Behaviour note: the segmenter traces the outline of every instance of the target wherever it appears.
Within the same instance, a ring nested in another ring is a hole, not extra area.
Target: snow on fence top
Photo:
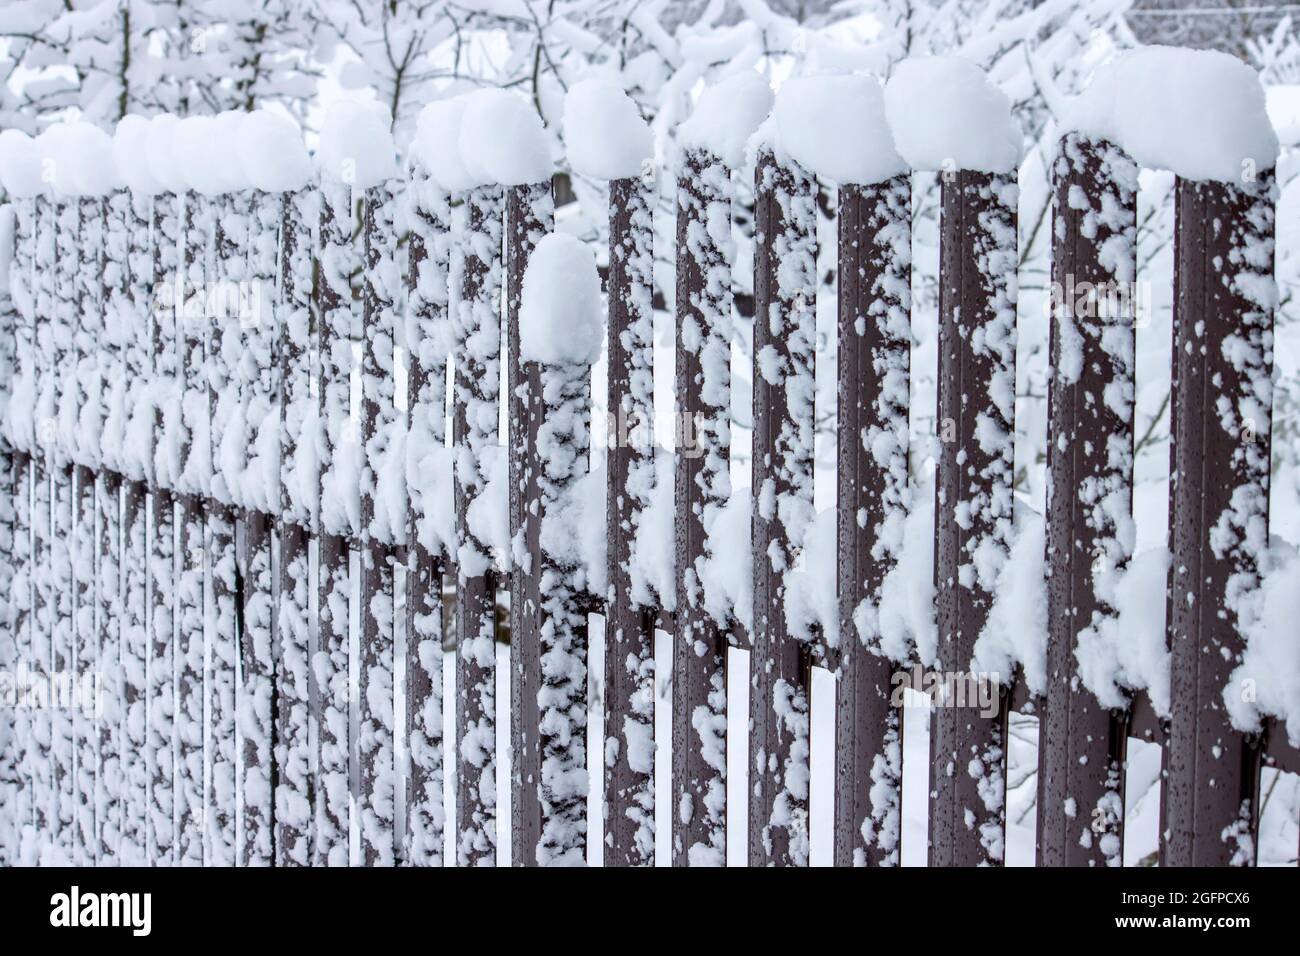
[[[113,159],[127,188],[137,195],[152,195],[162,188],[148,161],[148,146],[151,130],[151,121],[136,115],[127,115],[118,122],[113,139]]]
[[[411,147],[414,158],[447,191],[463,191],[487,185],[513,186],[549,181],[554,169],[549,138],[539,117],[529,102],[517,94],[502,89],[486,89],[431,102],[423,107]]]
[[[729,167],[738,168],[743,165],[748,141],[766,118],[772,107],[774,97],[767,80],[757,73],[747,72],[734,75],[703,91],[692,115],[678,128],[679,143],[685,148],[705,150],[715,155]]]
[[[462,159],[468,170],[485,184],[516,186],[549,181],[554,171],[550,143],[540,117],[530,102],[518,94],[502,89],[491,88],[467,94],[458,143]]]
[[[16,198],[27,198],[35,195],[43,189],[40,156],[31,137],[21,131],[11,129],[0,132],[0,182],[9,195]]]
[[[886,112],[897,149],[912,168],[928,170],[969,170],[990,173],[1005,173],[1017,170],[1023,147],[1023,136],[1011,113],[1011,101],[976,64],[959,57],[922,57],[903,60],[896,66],[884,92]]]
[[[602,295],[595,257],[588,244],[569,234],[553,233],[545,236],[531,253],[523,281],[520,311],[520,354],[523,359],[549,365],[590,364],[599,356],[603,338]]]
[[[375,104],[344,100],[328,112],[322,125],[317,159],[323,179],[362,189],[376,186],[398,175],[397,154],[386,110]]]
[[[283,115],[267,110],[255,110],[245,116],[238,135],[240,160],[245,178],[256,188],[267,192],[294,191],[305,187],[312,177],[312,166],[301,133],[294,122]]]
[[[613,180],[641,176],[646,161],[653,156],[654,148],[652,132],[634,102],[615,81],[592,77],[575,84],[565,96],[563,123],[569,165],[577,174],[595,179]]]
[[[776,145],[807,170],[821,177],[843,184],[867,184],[885,181],[905,171],[907,166],[895,147],[894,138],[887,122],[882,87],[876,78],[864,75],[794,77],[786,81],[776,95],[774,112]]]
[[[1257,72],[1236,57],[1214,51],[1151,46],[1124,53],[1097,70],[1088,88],[1071,102],[1064,118],[1064,128],[1116,143],[1143,167],[1169,170],[1186,179],[1234,182],[1275,165],[1280,145],[1266,111],[1264,91]]]

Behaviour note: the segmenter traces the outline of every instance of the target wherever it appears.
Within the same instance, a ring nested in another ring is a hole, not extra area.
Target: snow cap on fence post
[[[35,143],[40,158],[42,188],[62,197],[77,195],[73,171],[78,162],[78,136],[73,123],[54,123],[35,138]]]
[[[144,144],[144,153],[150,174],[159,185],[159,192],[183,193],[187,187],[185,175],[176,146],[176,139],[180,120],[174,115],[160,114],[150,120]]]
[[[1238,58],[1216,51],[1153,46],[1125,52],[1098,69],[1087,89],[1069,102],[1063,118],[1063,128],[1117,144],[1143,167],[1168,170],[1188,180],[1253,181],[1254,173],[1274,167],[1278,156],[1279,142],[1267,113],[1264,91],[1257,72]]]
[[[554,171],[549,142],[540,117],[529,101],[515,93],[500,88],[488,88],[466,94],[456,142],[460,153],[461,163],[470,175],[484,185],[516,186],[549,181]]]
[[[522,359],[546,365],[576,365],[593,363],[599,355],[603,339],[602,296],[595,257],[588,245],[570,234],[554,233],[544,237],[533,250],[523,280],[520,311],[520,351]]]
[[[653,135],[635,103],[617,82],[603,78],[590,78],[573,85],[565,96],[563,122],[568,162],[575,173],[591,178],[611,180],[640,177],[645,171],[645,163],[653,157],[654,149]]]
[[[459,146],[467,96],[456,96],[431,102],[423,108],[417,121],[417,130],[412,146],[415,155],[424,168],[444,190],[451,192],[466,191],[485,184],[483,180],[476,177],[464,164]]]
[[[208,116],[191,116],[180,120],[175,129],[173,146],[179,171],[184,179],[184,186],[203,195],[211,196],[234,190],[240,185],[231,174],[232,169],[237,170],[237,163],[232,162],[229,152],[236,144],[222,140],[216,119]]]
[[[774,98],[768,80],[756,72],[746,71],[731,76],[704,90],[692,114],[678,129],[679,144],[684,148],[703,150],[717,156],[730,168],[737,169],[743,165],[749,140],[771,111]]]
[[[246,114],[239,128],[236,148],[244,177],[253,187],[266,192],[291,192],[305,187],[312,177],[312,166],[301,132],[293,121],[284,115],[269,110],[259,109]]]
[[[317,156],[322,179],[351,186],[355,190],[363,190],[380,184],[398,175],[397,152],[391,131],[387,111],[378,104],[347,100],[337,104],[328,112],[322,125]]]
[[[42,190],[41,173],[42,167],[40,153],[34,140],[24,132],[14,129],[0,131],[0,182],[11,198],[30,198]]]
[[[113,138],[112,151],[117,168],[127,188],[137,195],[148,196],[161,191],[162,185],[152,171],[148,156],[148,149],[151,124],[147,119],[137,115],[127,115],[118,122]]]
[[[776,145],[807,171],[840,184],[870,184],[886,181],[907,170],[907,165],[897,151],[886,116],[883,89],[875,77],[864,75],[824,75],[790,78],[777,91],[774,110]]]
[[[1023,150],[1023,136],[1011,113],[1011,101],[976,64],[959,56],[908,58],[897,64],[885,90],[885,109],[898,151],[912,168],[950,172],[961,169],[989,173],[1008,173],[1017,169]]]
[[[78,123],[73,126],[70,144],[72,151],[71,185],[76,194],[89,197],[102,197],[121,187],[123,180],[114,158],[113,139],[100,128],[89,123]]]

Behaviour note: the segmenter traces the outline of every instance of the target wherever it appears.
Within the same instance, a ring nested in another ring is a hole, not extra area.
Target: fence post
[[[1160,862],[1162,866],[1254,865],[1261,752],[1256,739],[1233,729],[1221,696],[1245,646],[1237,625],[1243,595],[1258,584],[1259,562],[1267,545],[1273,313],[1277,292],[1273,285],[1275,180],[1271,169],[1243,184],[1177,179],[1175,195],[1175,289],[1171,417],[1169,642],[1172,656],[1171,711],[1166,757]]]
[[[453,420],[458,557],[456,632],[457,672],[457,835],[458,865],[492,865],[495,861],[495,577],[490,550],[469,527],[470,503],[484,492],[497,447],[500,341],[500,320],[494,308],[501,279],[502,198],[500,188],[483,186],[462,194],[460,205],[453,207],[452,300],[451,313],[456,361]]]
[[[361,848],[364,865],[392,866],[394,862],[395,767],[393,742],[394,638],[394,547],[398,534],[393,503],[384,501],[377,469],[394,466],[404,479],[404,463],[396,461],[390,449],[397,423],[394,396],[395,303],[399,294],[397,283],[395,200],[391,182],[366,189],[364,196],[365,265],[364,270],[361,423],[362,454],[360,487],[361,651],[359,678],[360,717],[359,740]]]
[[[809,711],[810,646],[789,632],[785,614],[785,577],[794,563],[813,509],[814,376],[816,267],[816,187],[813,178],[791,161],[780,162],[770,148],[760,150],[755,173],[755,233],[752,499],[753,625],[750,671],[750,747],[749,862],[751,866],[808,864]]]
[[[911,503],[909,484],[909,428],[911,320],[911,176],[905,173],[885,182],[867,185],[842,184],[838,192],[838,335],[837,554],[840,631],[836,717],[835,862],[836,866],[899,865],[901,848],[902,710],[891,701],[896,664],[880,650],[879,612],[884,578],[896,564],[902,549],[902,527]]]
[[[26,481],[23,454],[11,439],[11,423],[15,414],[12,408],[24,318],[19,314],[9,275],[22,269],[23,241],[15,209],[11,208],[0,221],[0,230],[12,229],[13,247],[0,253],[4,258],[13,255],[0,278],[0,421],[4,430],[0,440],[0,615],[0,664],[11,673],[11,693],[21,695],[26,648],[20,634],[20,616],[26,616],[19,600],[18,585],[26,573],[20,540],[20,498]],[[24,800],[21,758],[25,744],[18,707],[10,705],[0,719],[0,806],[0,866],[12,866],[19,862],[22,824],[18,805]],[[26,293],[20,277],[18,296]]]
[[[152,450],[158,397],[150,297],[154,237],[151,229],[153,197],[131,194],[127,208],[127,320],[126,373],[132,388],[128,394],[133,439],[124,449],[128,477],[123,500],[123,600],[125,615],[122,631],[123,682],[122,769],[124,785],[123,808],[123,864],[145,865],[148,771],[146,756],[148,627],[148,492],[153,476]]]
[[[73,664],[79,694],[106,669],[100,659],[100,635],[96,618],[100,566],[96,515],[107,506],[102,498],[97,502],[98,471],[103,469],[100,438],[104,423],[104,382],[100,378],[102,357],[110,346],[106,332],[102,277],[105,269],[105,206],[99,197],[82,197],[77,204],[79,245],[76,297],[78,320],[75,331],[77,382],[73,556],[76,643]],[[93,865],[99,856],[96,795],[99,771],[99,730],[83,696],[74,695],[72,716],[75,742],[75,771],[76,861],[81,865]]]
[[[73,718],[68,708],[55,705],[56,690],[73,671],[78,637],[72,541],[76,532],[74,496],[75,413],[80,398],[76,372],[77,352],[75,337],[78,323],[77,266],[79,255],[80,221],[78,201],[62,198],[55,200],[56,252],[53,310],[47,319],[52,339],[52,413],[55,438],[51,446],[52,501],[50,560],[53,596],[51,711],[52,715],[51,748],[56,815],[52,841],[70,863],[77,860],[75,749]]]
[[[208,323],[208,402],[211,413],[209,443],[212,466],[211,492],[207,503],[208,553],[210,584],[208,633],[211,651],[209,679],[210,777],[207,864],[233,867],[240,859],[237,837],[238,742],[241,729],[237,711],[239,663],[238,630],[238,557],[236,549],[236,516],[232,498],[238,478],[222,449],[222,442],[243,442],[243,434],[233,435],[238,389],[238,369],[235,362],[241,359],[240,338],[223,309],[214,309]],[[226,193],[215,200],[215,244],[213,274],[216,283],[237,283],[246,279],[249,207],[247,196]]]
[[[993,548],[1005,554],[1011,535],[1013,477],[1016,227],[1014,174],[993,174],[960,170],[943,174],[941,223],[939,367],[937,422],[941,444],[936,481],[935,556],[939,670],[946,675],[968,675],[976,641],[991,608],[993,583],[979,574]],[[984,717],[973,707],[937,699],[931,722],[930,866],[965,866],[1001,863],[1004,855],[1006,694],[995,717]]]
[[[130,248],[130,194],[118,189],[103,200],[104,256],[102,275],[96,275],[103,304],[105,344],[101,351],[99,372],[104,394],[104,431],[101,468],[97,477],[96,496],[101,503],[97,531],[97,568],[96,609],[103,686],[100,693],[104,708],[99,723],[100,768],[95,795],[97,823],[95,861],[98,865],[120,864],[124,839],[125,763],[123,723],[125,715],[125,651],[123,646],[127,617],[124,596],[122,533],[123,490],[128,469],[125,445],[130,410],[127,364],[133,329],[128,311],[128,263]]]
[[[355,321],[350,275],[360,267],[352,243],[353,216],[350,185],[327,181],[321,184],[318,322],[320,375],[319,414],[323,453],[319,492],[319,618],[318,649],[313,664],[319,698],[316,709],[318,724],[316,807],[316,862],[321,865],[347,866],[349,862],[349,603],[351,595],[349,544],[358,505],[351,496],[345,445],[357,443],[355,424],[349,419],[351,352]]]
[[[440,503],[425,500],[422,485],[409,479],[421,467],[424,448],[444,447],[446,437],[448,337],[448,283],[451,211],[446,193],[419,167],[412,169],[408,277],[408,468],[410,523],[407,533],[406,618],[406,692],[409,765],[407,784],[405,864],[415,866],[443,866],[444,803],[443,792],[445,753],[443,722],[443,555],[436,551],[430,522]],[[441,463],[450,467],[450,457]]]
[[[52,643],[54,632],[55,596],[51,567],[52,526],[51,517],[52,444],[55,437],[54,400],[51,391],[54,376],[53,307],[56,265],[56,221],[54,202],[47,194],[36,197],[35,331],[38,348],[37,397],[33,478],[33,540],[32,563],[34,579],[33,626],[33,679],[47,689],[53,672]],[[37,834],[54,832],[58,819],[51,747],[52,719],[49,709],[35,708],[32,720],[32,731],[36,746],[34,753],[34,829]]]
[[[299,447],[314,441],[315,436],[307,433],[307,422],[311,415],[313,246],[311,225],[316,211],[317,196],[306,188],[284,194],[282,201],[280,265],[280,300],[285,310],[279,328],[281,361],[279,411],[281,476],[275,505],[280,515],[279,594],[277,621],[278,660],[275,675],[274,811],[275,825],[275,866],[309,866],[314,788],[311,776],[310,729],[310,560],[309,537],[313,524],[315,495],[304,489],[315,488],[318,476],[297,460]]]
[[[654,622],[651,609],[641,604],[634,592],[631,568],[633,539],[655,483],[653,348],[653,229],[651,205],[654,185],[636,177],[610,180],[608,315],[607,485],[606,522],[608,557],[608,594],[605,619],[604,768],[605,820],[604,860],[607,866],[651,866],[654,861]]]
[[[539,727],[540,771],[535,794],[540,807],[540,835],[527,864],[577,866],[586,865],[588,777],[585,762],[587,734],[587,624],[584,596],[577,585],[578,569],[568,542],[546,528],[571,504],[572,488],[586,471],[590,439],[590,365],[598,357],[601,327],[599,279],[590,249],[570,236],[551,235],[538,244],[526,273],[520,312],[520,355],[529,377],[526,456],[535,463],[536,497],[525,502],[525,509],[540,525],[534,551],[528,552],[537,588],[536,626],[538,695],[519,715],[521,720],[536,721]],[[556,296],[549,287],[553,276],[562,277],[566,293]],[[532,282],[540,282],[539,292],[530,292]]]
[[[14,424],[12,537],[14,564],[9,594],[15,663],[21,676],[14,689],[26,692],[34,674],[33,517],[31,503],[31,485],[36,447],[33,429],[37,353],[34,272],[36,237],[35,200],[20,197],[14,204],[14,266],[10,271],[10,293],[14,310],[14,353],[28,406],[17,420],[12,414],[6,417]],[[15,710],[13,727],[16,789],[12,810],[14,829],[9,865],[26,861],[24,844],[33,824],[35,740],[30,708],[20,707]]]
[[[1131,492],[1133,462],[1134,314],[1127,293],[1135,279],[1137,165],[1113,144],[1070,133],[1062,141],[1053,168],[1054,181],[1046,551],[1048,574],[1047,690],[1040,709],[1037,817],[1037,863],[1041,866],[1122,865],[1124,756],[1126,752],[1126,719],[1105,709],[1082,683],[1075,655],[1079,632],[1115,609],[1098,592],[1097,573],[1120,568],[1132,557]]]
[[[243,520],[241,648],[242,672],[240,718],[243,802],[241,864],[266,867],[273,864],[275,819],[272,761],[275,700],[273,540],[279,481],[266,475],[280,472],[279,444],[264,448],[260,440],[277,421],[279,305],[277,275],[283,195],[256,190],[244,194],[248,205],[248,265],[245,285],[220,290],[227,310],[235,297],[235,314],[227,316],[227,322],[238,321],[243,354],[237,366],[245,445],[238,493],[233,496]]]
[[[677,188],[676,255],[676,343],[675,376],[679,429],[694,428],[698,454],[688,456],[677,449],[675,479],[675,563],[678,594],[673,663],[673,866],[726,864],[726,634],[706,608],[701,576],[708,530],[731,494],[729,471],[730,420],[731,280],[730,272],[732,183],[730,169],[715,155],[695,148],[685,152]]]
[[[523,362],[520,350],[519,314],[523,280],[530,255],[541,238],[553,229],[555,209],[551,182],[511,187],[506,192],[506,253],[505,288],[508,371],[508,474],[511,541],[529,555],[540,553],[540,514],[530,508],[540,497],[535,459],[525,451],[536,446],[536,423],[529,418],[530,403],[540,387],[536,368]],[[534,866],[542,829],[538,784],[541,778],[540,728],[536,715],[541,672],[538,609],[540,605],[536,574],[512,559],[510,571],[512,798],[512,866]]]
[[[147,746],[151,775],[147,829],[147,857],[151,865],[172,865],[174,840],[173,805],[173,731],[175,712],[174,675],[174,610],[176,605],[175,516],[173,491],[176,465],[166,453],[167,425],[164,409],[178,398],[179,383],[177,364],[177,309],[154,304],[153,340],[155,385],[159,390],[153,446],[155,452],[149,573],[151,646],[147,670]],[[173,192],[156,196],[153,211],[153,290],[161,289],[163,283],[173,281],[179,270],[181,197]]]
[[[181,270],[174,280],[183,428],[179,455],[184,465],[179,486],[179,552],[176,588],[177,606],[177,765],[176,770],[177,834],[176,858],[179,865],[202,865],[204,861],[204,813],[205,575],[206,561],[204,499],[210,481],[207,431],[211,412],[208,401],[205,350],[208,316],[203,304],[208,301],[206,284],[210,276],[212,216],[210,202],[193,191],[185,193],[181,224],[182,250]]]

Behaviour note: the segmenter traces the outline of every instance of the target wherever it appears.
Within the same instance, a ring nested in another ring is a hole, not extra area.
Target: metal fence
[[[842,633],[803,640],[785,615],[796,515],[812,513],[816,267],[816,180],[767,151],[755,167],[752,628],[706,608],[699,575],[709,525],[729,499],[731,265],[724,246],[737,172],[700,150],[685,153],[677,186],[676,415],[693,423],[699,453],[675,457],[676,608],[649,606],[631,581],[631,541],[653,480],[654,448],[613,441],[606,456],[608,587],[595,594],[566,552],[543,541],[543,519],[587,469],[591,384],[584,367],[520,361],[520,288],[531,251],[555,223],[551,183],[443,194],[423,172],[360,192],[332,182],[298,192],[18,199],[4,368],[30,413],[5,450],[4,543],[13,670],[54,693],[53,675],[100,675],[102,712],[22,706],[8,712],[4,861],[23,860],[23,841],[48,841],[73,862],[232,865],[467,865],[496,863],[495,724],[510,723],[512,861],[516,865],[586,860],[586,746],[603,750],[604,863],[645,866],[654,860],[654,631],[672,634],[672,864],[721,864],[726,857],[726,684],[749,680],[749,864],[809,862],[809,677],[814,663],[836,672],[834,858],[837,865],[899,863],[903,714],[890,695],[900,663],[866,645],[854,610],[875,602],[899,555],[898,526],[913,505],[908,466],[911,177],[838,188],[837,589]],[[1270,309],[1219,275],[1222,261],[1271,276],[1274,188],[1265,172],[1249,183],[1178,182],[1168,595],[1172,713],[1162,720],[1140,692],[1127,709],[1106,708],[1077,679],[1076,638],[1106,601],[1095,586],[1094,562],[1130,558],[1112,501],[1132,507],[1134,313],[1084,321],[1069,304],[1053,317],[1049,435],[1047,688],[1042,697],[1011,681],[995,717],[965,706],[932,713],[928,851],[931,865],[999,864],[1004,857],[1007,713],[1018,708],[1039,716],[1037,863],[1104,866],[1122,858],[1125,750],[1131,737],[1163,745],[1160,861],[1166,865],[1253,863],[1261,765],[1300,772],[1300,755],[1279,735],[1243,735],[1232,728],[1220,697],[1244,644],[1227,602],[1255,574],[1252,538],[1267,517],[1269,438]],[[967,670],[994,596],[971,569],[987,548],[1007,549],[1012,532],[1016,211],[1013,177],[957,169],[942,181],[938,421],[949,427],[936,468],[935,573],[939,671]],[[1067,136],[1055,164],[1053,279],[1103,284],[1135,273],[1136,169],[1113,145]],[[610,183],[606,408],[631,419],[654,420],[650,184],[629,178]],[[507,411],[510,553],[501,567],[468,514],[492,476],[501,404]],[[605,616],[604,727],[587,727],[587,616]],[[496,700],[496,640],[509,633],[509,700]],[[248,309],[192,300],[232,291],[258,299],[258,319],[239,322]],[[454,529],[429,531],[435,494],[454,497]],[[443,727],[443,666],[455,667],[455,727]],[[726,673],[729,643],[750,649],[749,675]],[[439,447],[446,483],[412,479]],[[445,819],[443,774],[455,776],[455,819]],[[1263,417],[1247,422],[1235,411],[1254,401]],[[386,486],[407,488],[399,510]]]

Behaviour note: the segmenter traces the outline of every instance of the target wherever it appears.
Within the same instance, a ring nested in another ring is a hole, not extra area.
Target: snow
[[[478,183],[513,186],[550,181],[554,168],[550,155],[550,144],[540,117],[530,102],[517,93],[501,89],[483,89],[466,95],[457,140],[461,161],[467,171]]]
[[[1023,142],[1021,132],[1011,113],[1011,101],[976,64],[959,56],[909,58],[897,63],[885,89],[885,109],[898,151],[910,166],[918,169],[953,171],[961,169],[993,173],[1014,171],[1020,162]]]
[[[691,116],[678,129],[679,144],[684,148],[702,150],[717,156],[728,168],[737,169],[743,165],[748,142],[772,109],[774,97],[767,79],[755,72],[745,71],[706,87],[699,99]]]
[[[152,172],[148,158],[148,149],[150,122],[139,115],[127,115],[118,122],[113,139],[113,158],[127,188],[139,195],[151,195],[161,190],[161,185]]]
[[[186,174],[176,148],[177,130],[181,120],[170,114],[160,114],[150,119],[148,130],[144,137],[143,152],[150,176],[158,185],[160,191],[179,193],[187,189]]]
[[[1168,170],[1186,179],[1236,182],[1275,165],[1280,145],[1268,115],[1263,88],[1258,73],[1239,58],[1216,51],[1153,46],[1124,52],[1098,69],[1086,90],[1068,104],[1062,126],[1117,143],[1143,167]]]
[[[894,138],[887,122],[882,86],[874,77],[859,75],[792,77],[779,88],[775,100],[774,115],[778,147],[811,173],[837,183],[868,184],[887,180],[905,171],[907,166],[894,146]]]
[[[1030,693],[1040,697],[1047,689],[1046,657],[1047,639],[1047,584],[1044,561],[1045,547],[1045,521],[1042,515],[1025,509],[1017,528],[1008,559],[999,572],[992,606],[983,629],[975,644],[971,671],[977,674],[995,676],[1002,685],[1009,685],[1019,665]]]
[[[614,79],[590,78],[571,86],[564,100],[563,129],[569,164],[577,174],[595,179],[617,179],[641,176],[654,154],[653,136],[635,103]]]
[[[412,149],[421,164],[443,189],[449,191],[464,191],[483,185],[484,181],[469,170],[463,161],[459,145],[466,103],[464,95],[442,100],[436,100],[426,105],[420,113]],[[457,148],[450,148],[448,144],[457,144]]]
[[[398,175],[397,150],[392,136],[388,112],[381,105],[345,99],[336,104],[326,115],[321,126],[317,160],[322,178],[363,190],[379,184]]]
[[[1257,732],[1265,716],[1274,716],[1283,723],[1292,746],[1300,746],[1300,644],[1295,639],[1295,622],[1300,619],[1300,556],[1293,547],[1278,542],[1269,554],[1260,584],[1247,600],[1242,628],[1247,646],[1222,695],[1233,725],[1244,732]]]
[[[524,277],[520,310],[520,346],[522,358],[546,365],[591,364],[600,353],[603,337],[603,302],[595,257],[588,245],[570,234],[554,233],[543,238],[533,251]]]
[[[43,190],[40,155],[34,140],[25,133],[14,129],[6,129],[0,133],[0,183],[11,197],[20,199],[35,196]]]
[[[1124,569],[1103,570],[1103,575],[1111,579],[1100,582],[1099,591],[1113,595],[1109,602],[1117,610],[1115,615],[1097,615],[1089,626],[1079,632],[1075,653],[1081,680],[1105,707],[1124,708],[1128,703],[1125,690],[1145,689],[1156,713],[1166,717],[1170,712],[1170,659],[1166,644],[1165,620],[1169,554],[1163,546],[1139,552]]]
[[[190,116],[181,120],[175,128],[173,146],[177,165],[187,187],[205,196],[214,196],[229,190],[232,180],[227,169],[237,168],[238,163],[231,163],[220,139],[215,119],[207,116]]]
[[[247,114],[239,126],[236,152],[245,181],[255,188],[268,192],[293,191],[303,188],[311,181],[313,168],[299,129],[289,118],[280,113],[265,109],[258,109]]]

